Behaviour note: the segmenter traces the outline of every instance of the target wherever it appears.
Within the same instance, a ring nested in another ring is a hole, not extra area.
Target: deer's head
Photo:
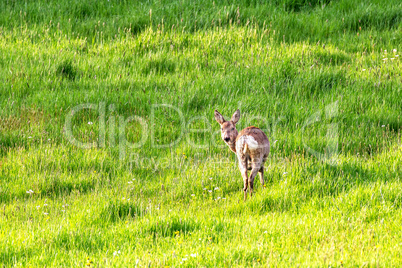
[[[238,132],[236,129],[236,123],[239,121],[240,117],[240,111],[238,110],[233,114],[231,119],[230,121],[226,121],[222,115],[216,110],[215,111],[215,117],[216,121],[220,124],[221,128],[221,136],[225,143],[230,146],[234,146]]]

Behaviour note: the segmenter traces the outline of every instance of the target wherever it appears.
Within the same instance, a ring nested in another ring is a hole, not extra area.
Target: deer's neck
[[[232,144],[228,145],[231,151],[234,151],[232,152],[236,153],[236,142],[235,142]]]

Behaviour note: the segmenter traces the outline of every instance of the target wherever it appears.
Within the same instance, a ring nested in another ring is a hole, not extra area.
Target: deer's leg
[[[244,184],[244,189],[243,187],[244,195],[244,200],[248,199],[247,198],[248,179],[247,168],[247,158],[244,156],[240,156],[238,157],[239,163],[239,168],[241,172]]]
[[[250,188],[249,190],[250,192],[250,196],[252,196],[253,188],[254,179],[256,176],[258,172],[260,172],[262,165],[262,163],[258,161],[259,162],[253,162],[252,165],[252,170],[248,182],[249,180],[249,184]]]
[[[261,162],[261,167],[259,171],[260,180],[262,187],[265,187],[264,178],[264,164],[266,161],[267,157],[264,157],[262,163]]]
[[[262,188],[263,187],[265,187],[264,182],[264,169],[263,165],[262,165],[258,173],[259,173],[260,180]]]
[[[245,169],[241,171],[243,179],[244,185],[243,192],[244,190],[244,201],[246,201],[247,197],[248,180],[247,170],[248,169]]]

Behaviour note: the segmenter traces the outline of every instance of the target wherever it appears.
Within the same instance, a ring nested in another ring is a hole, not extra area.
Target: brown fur
[[[240,112],[238,109],[233,115],[231,121],[226,121],[222,115],[215,109],[215,119],[221,126],[221,134],[222,138],[232,151],[237,155],[239,162],[239,168],[243,177],[244,185],[243,192],[245,201],[247,197],[247,192],[248,187],[252,197],[254,179],[258,172],[260,175],[260,181],[263,187],[264,185],[264,181],[263,177],[264,169],[264,164],[269,154],[270,146],[268,138],[262,130],[253,126],[247,127],[238,133],[235,126],[240,117]],[[252,170],[249,177],[246,170]]]

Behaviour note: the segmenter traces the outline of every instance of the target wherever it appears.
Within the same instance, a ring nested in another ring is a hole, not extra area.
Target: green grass
[[[266,1],[240,0],[233,4],[227,1],[5,1],[0,2],[0,261],[3,266],[86,266],[135,266],[168,267],[195,266],[221,267],[244,266],[398,266],[401,262],[402,177],[401,117],[402,112],[401,61],[402,5],[397,1]],[[266,188],[257,181],[255,195],[243,203],[242,182],[235,155],[220,140],[219,127],[212,115],[216,108],[228,119],[238,107],[242,113],[238,129],[254,124],[266,132],[271,142],[271,153],[265,168]],[[71,136],[90,147],[86,149],[71,142]],[[65,123],[75,110],[70,126]]]

